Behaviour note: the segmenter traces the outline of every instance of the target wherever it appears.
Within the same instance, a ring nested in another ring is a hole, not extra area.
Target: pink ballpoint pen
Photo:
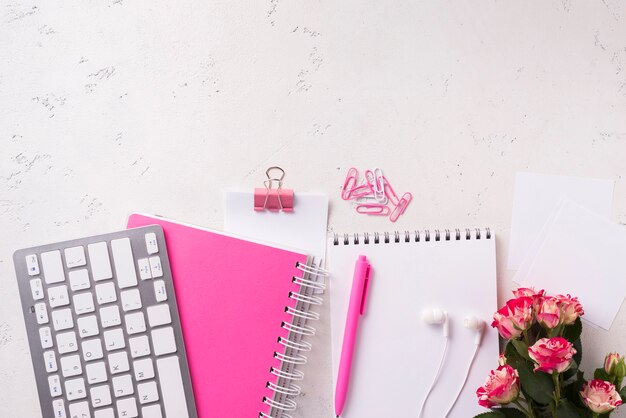
[[[337,418],[342,414],[346,399],[351,368],[352,363],[358,325],[360,316],[364,314],[367,292],[370,276],[371,266],[364,255],[360,255],[356,262],[348,310],[339,367],[335,396],[335,411]]]

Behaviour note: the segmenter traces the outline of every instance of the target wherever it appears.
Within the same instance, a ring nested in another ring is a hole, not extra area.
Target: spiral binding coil
[[[273,396],[263,397],[262,402],[270,407],[268,412],[259,412],[258,417],[265,418],[293,418],[285,412],[296,410],[297,403],[291,398],[300,394],[301,388],[292,382],[304,379],[304,373],[295,367],[306,364],[308,357],[301,353],[311,351],[312,345],[303,338],[315,335],[316,329],[305,322],[320,319],[319,313],[310,310],[311,306],[317,306],[323,304],[323,299],[312,294],[317,290],[324,290],[326,286],[323,280],[318,281],[314,278],[328,276],[328,271],[318,267],[300,263],[296,263],[296,268],[302,272],[301,277],[293,276],[291,281],[299,286],[299,290],[289,292],[288,297],[295,302],[295,306],[285,306],[284,312],[291,316],[291,321],[281,323],[281,327],[288,332],[287,337],[278,337],[278,343],[284,347],[283,352],[274,352],[273,357],[280,362],[280,368],[270,367],[270,373],[276,376],[276,382],[266,381],[266,388],[273,392]]]
[[[421,231],[417,230],[411,231],[407,230],[402,233],[398,231],[381,233],[375,232],[372,234],[366,232],[362,234],[334,234],[333,239],[333,245],[351,245],[370,244],[410,242],[451,241],[490,239],[492,236],[490,228],[483,229],[477,228],[472,229],[468,228],[462,230],[457,228],[453,230],[448,229],[440,230],[438,229]]]

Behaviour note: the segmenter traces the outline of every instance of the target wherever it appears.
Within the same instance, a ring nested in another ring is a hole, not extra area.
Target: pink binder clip
[[[405,192],[394,209],[391,214],[390,217],[391,222],[395,222],[405,211],[408,205],[412,199],[412,194],[409,192]]]
[[[287,212],[292,212],[293,210],[294,193],[292,189],[282,189],[282,183],[285,175],[285,171],[282,168],[275,166],[266,169],[266,175],[268,180],[264,181],[264,188],[255,188],[254,197],[254,210],[257,211],[265,211],[264,210],[277,211],[281,210]],[[276,177],[272,177],[270,173],[273,170],[280,171],[280,176]]]
[[[353,167],[348,170],[342,189],[341,194],[341,198],[344,200],[349,200],[351,197],[351,193],[353,189],[357,186],[357,182],[358,170]]]
[[[380,216],[386,216],[390,214],[390,209],[387,205],[381,204],[361,204],[356,206],[356,211],[361,214],[373,215]]]

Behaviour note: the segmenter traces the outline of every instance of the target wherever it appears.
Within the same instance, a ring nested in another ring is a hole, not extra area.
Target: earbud
[[[422,312],[422,319],[426,324],[433,325],[439,325],[443,324],[443,334],[446,339],[449,335],[449,330],[448,317],[447,312],[439,309],[429,309]]]
[[[463,326],[468,329],[475,330],[477,331],[474,342],[476,345],[480,345],[482,338],[483,333],[485,326],[485,322],[479,318],[472,316],[466,316],[463,321]]]

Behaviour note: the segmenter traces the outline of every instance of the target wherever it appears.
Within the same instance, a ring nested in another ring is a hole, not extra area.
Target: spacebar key
[[[156,360],[165,412],[166,417],[189,417],[181,372],[177,355],[164,358],[160,358]]]

